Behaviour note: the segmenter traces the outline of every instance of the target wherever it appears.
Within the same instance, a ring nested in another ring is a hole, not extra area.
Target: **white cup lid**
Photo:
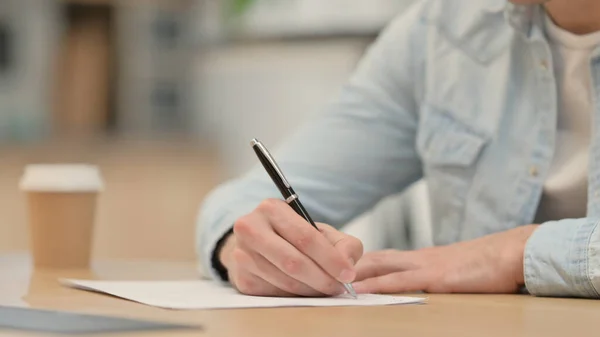
[[[25,170],[20,182],[20,188],[24,191],[49,192],[96,192],[103,189],[103,184],[99,169],[95,166],[82,164],[37,164],[26,166]]]

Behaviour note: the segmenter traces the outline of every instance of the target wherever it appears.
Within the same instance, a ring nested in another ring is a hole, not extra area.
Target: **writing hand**
[[[362,243],[358,239],[340,232],[328,225],[317,223],[318,231],[298,215],[283,201],[275,199],[264,200],[252,213],[237,220],[234,225],[234,233],[227,239],[219,256],[222,263],[228,270],[230,281],[234,287],[244,294],[259,296],[314,296],[335,295],[343,293],[345,289],[341,283],[348,283],[353,281],[356,275],[353,263],[361,258],[363,251]]]

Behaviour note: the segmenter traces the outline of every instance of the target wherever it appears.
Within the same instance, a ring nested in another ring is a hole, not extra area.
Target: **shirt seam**
[[[532,265],[531,250],[528,246],[532,243],[528,240],[526,244],[524,262],[524,279],[525,287],[529,293],[535,296],[536,291],[531,291],[536,288],[540,285],[535,283],[534,276],[532,271],[533,267]]]
[[[591,275],[590,265],[591,241],[594,236],[600,227],[600,221],[594,222],[594,227],[589,236],[586,243],[586,267],[585,265],[586,273],[586,277],[588,282],[590,286],[590,290],[595,297],[600,297],[600,289],[596,288],[593,282]]]

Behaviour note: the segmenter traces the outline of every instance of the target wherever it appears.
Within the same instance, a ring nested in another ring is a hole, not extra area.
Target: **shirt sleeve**
[[[347,83],[336,97],[317,118],[304,126],[284,141],[281,146],[272,151],[279,165],[314,220],[338,227],[367,210],[384,197],[398,192],[422,176],[421,164],[414,146],[418,121],[419,81],[422,71],[426,45],[425,20],[423,16],[423,2],[418,2],[391,22],[370,47]],[[211,259],[216,243],[233,225],[238,218],[250,212],[263,200],[269,198],[282,198],[262,167],[258,166],[239,178],[225,183],[210,193],[202,205],[197,222],[197,252],[200,258],[204,275],[218,279],[216,272],[211,264]]]
[[[600,221],[593,219],[569,219],[545,223],[538,227],[529,239],[526,245],[524,257],[524,274],[527,291],[531,294],[538,296],[600,298]]]

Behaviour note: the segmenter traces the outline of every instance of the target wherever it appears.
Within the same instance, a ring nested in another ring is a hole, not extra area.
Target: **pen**
[[[301,203],[297,195],[283,174],[281,170],[267,149],[260,141],[255,138],[250,143],[254,150],[259,160],[267,172],[282,195],[285,201],[297,214],[301,216],[316,229],[318,230],[318,228]],[[351,284],[345,282],[343,285],[350,295],[357,299],[357,296]]]

